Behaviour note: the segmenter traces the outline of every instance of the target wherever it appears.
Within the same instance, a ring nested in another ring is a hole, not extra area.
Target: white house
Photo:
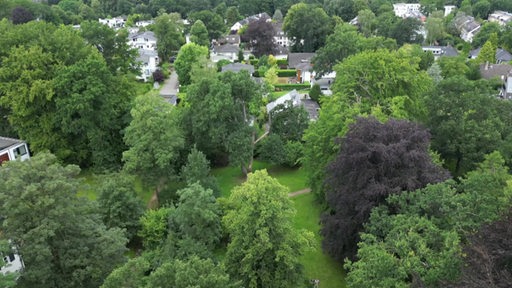
[[[257,21],[261,19],[266,19],[267,21],[271,21],[271,17],[265,12],[257,14],[248,17],[244,19],[237,22],[231,26],[230,31],[237,32],[244,26],[247,25],[252,22]]]
[[[125,26],[125,19],[124,19],[120,17],[116,17],[114,18],[104,18],[106,19],[99,18],[99,22],[102,24],[106,25],[113,29],[119,29]]]
[[[422,50],[425,52],[431,52],[436,60],[440,57],[444,56],[449,57],[454,57],[458,56],[458,53],[456,49],[451,46],[422,46]]]
[[[444,15],[445,17],[452,13],[457,7],[454,5],[445,5],[444,8]]]
[[[158,68],[159,59],[158,56],[157,52],[153,50],[139,50],[139,55],[136,60],[140,65],[140,73],[136,78],[140,80],[144,80],[146,82]]]
[[[502,26],[504,26],[508,23],[512,21],[512,13],[507,12],[498,10],[490,14],[489,13],[488,21],[492,22],[496,22]]]
[[[9,273],[19,272],[19,271],[23,270],[24,266],[23,260],[21,258],[18,254],[13,253],[9,253],[9,254],[3,257],[4,264],[5,265],[0,268],[0,272],[4,275],[8,274]]]
[[[140,21],[137,21],[135,24],[136,27],[146,27],[146,26],[154,24],[154,20],[144,20]]]
[[[418,3],[395,3],[397,4],[393,4],[393,8],[394,12],[397,17],[406,18],[419,13],[421,14],[420,7],[422,6]]]
[[[290,105],[294,107],[301,105],[301,98],[299,93],[294,89],[288,93],[271,102],[266,105],[267,113],[269,113],[273,110],[279,105],[282,104],[286,105]]]
[[[288,47],[292,44],[290,40],[285,33],[282,28],[283,24],[282,22],[276,22],[278,23],[273,23],[275,33],[274,38],[275,43],[280,46],[284,47]]]
[[[151,31],[144,31],[146,32],[132,34],[128,36],[128,43],[132,48],[155,51],[157,46],[157,40],[155,34]]]
[[[220,45],[214,46],[210,53],[210,59],[215,63],[221,60],[227,60],[231,62],[238,60],[238,54],[240,50],[240,47],[236,45],[230,44],[226,44],[224,45]],[[245,54],[244,57],[245,59]]]
[[[22,161],[29,159],[30,157],[29,151],[27,145],[24,141],[16,139],[4,137],[0,137],[0,164],[5,161],[10,161],[19,159]]]

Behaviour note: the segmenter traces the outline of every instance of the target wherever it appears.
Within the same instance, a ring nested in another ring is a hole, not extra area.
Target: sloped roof
[[[139,53],[137,58],[136,59],[137,62],[149,63],[150,58],[157,58],[158,56],[158,55],[157,51],[151,50],[149,50],[139,49],[138,52]]]
[[[241,71],[241,70],[245,70],[249,72],[251,75],[253,74],[255,70],[253,65],[244,64],[240,63],[232,63],[224,66],[221,69],[222,72],[231,71],[237,73]]]
[[[222,45],[214,46],[213,51],[217,53],[239,53],[237,52],[241,49],[236,45],[230,44],[224,44],[226,45]]]
[[[271,102],[266,105],[267,113],[270,113],[277,105],[284,104],[290,101],[292,106],[297,106],[301,103],[300,99],[300,95],[295,89],[284,95],[272,102]]]
[[[506,64],[481,64],[480,67],[480,71],[481,77],[485,79],[489,79],[497,77],[499,78],[504,77],[506,77],[512,69],[512,65]]]
[[[291,68],[296,68],[299,64],[304,63],[311,63],[311,59],[317,54],[314,53],[289,53],[288,56],[288,66]]]
[[[155,32],[149,31],[145,31],[141,33],[140,32],[133,34],[129,35],[130,40],[131,39],[136,38],[146,38],[152,41],[156,41],[157,39],[154,33]]]
[[[497,48],[495,56],[496,57],[496,61],[501,62],[507,62],[512,61],[512,54],[505,50],[500,48]],[[470,58],[477,58],[481,50],[481,47],[478,48],[470,51]]]
[[[2,150],[6,148],[16,144],[23,143],[23,141],[18,139],[11,138],[5,137],[1,137],[0,135],[0,150]]]

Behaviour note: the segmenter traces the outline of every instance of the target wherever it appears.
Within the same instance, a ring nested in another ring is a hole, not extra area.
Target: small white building
[[[0,137],[0,165],[5,161],[21,160],[22,161],[26,160],[30,158],[30,156],[27,144],[24,141],[12,138]]]
[[[273,23],[274,31],[275,31],[274,40],[277,45],[284,47],[288,47],[292,44],[290,40],[285,33],[282,28],[283,24],[282,22],[276,22],[278,23]]]
[[[128,42],[129,45],[133,48],[141,50],[150,50],[155,51],[157,46],[157,39],[155,35],[152,31],[144,31],[146,32],[137,33],[129,35]]]
[[[410,17],[411,14],[417,14],[422,12],[420,11],[421,5],[418,3],[395,3],[397,4],[393,4],[393,8],[394,12],[397,17],[405,18]]]
[[[488,21],[492,22],[496,22],[502,26],[506,26],[507,24],[508,23],[512,21],[512,13],[498,10],[489,15],[488,20]]]
[[[137,21],[135,24],[136,27],[148,27],[146,26],[150,25],[154,24],[154,20],[143,20],[141,21]]]
[[[20,272],[24,267],[23,261],[19,255],[14,253],[9,253],[9,254],[3,257],[4,265],[0,268],[0,272],[4,275],[11,273]]]
[[[120,17],[116,17],[114,18],[104,18],[106,19],[99,18],[99,22],[102,24],[106,25],[113,29],[117,29],[116,30],[124,27],[126,20]]]
[[[444,8],[444,15],[445,17],[452,13],[457,7],[454,5],[445,5]]]
[[[158,68],[159,60],[157,52],[153,50],[139,50],[139,55],[136,60],[140,65],[140,73],[136,78],[145,82],[147,81]]]
[[[301,105],[301,96],[295,89],[282,96],[274,101],[271,102],[266,105],[267,113],[269,113],[273,110],[279,105],[281,104],[286,105],[290,105],[294,107]]]

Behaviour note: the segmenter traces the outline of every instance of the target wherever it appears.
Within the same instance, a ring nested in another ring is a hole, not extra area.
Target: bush
[[[223,66],[230,64],[231,64],[231,61],[224,59],[220,60],[216,63],[216,64],[218,72],[220,72],[221,71]]]
[[[250,59],[249,61],[250,65],[256,66],[258,62],[258,59]]]
[[[284,66],[288,66],[288,60],[286,59],[277,59],[276,63],[279,67]]]
[[[276,84],[274,85],[277,92],[278,91],[283,90],[290,91],[294,89],[299,90],[309,89],[310,88],[310,84],[309,83],[305,83],[303,84]]]
[[[277,70],[278,77],[295,77],[297,75],[297,71],[294,69],[287,69],[285,70]]]
[[[154,71],[152,75],[154,81],[157,82],[161,83],[165,80],[165,76],[162,70],[158,69],[159,70]]]
[[[319,102],[319,99],[322,93],[321,94],[321,89],[319,85],[318,84],[314,84],[311,89],[309,93],[310,98],[315,101],[318,102]]]

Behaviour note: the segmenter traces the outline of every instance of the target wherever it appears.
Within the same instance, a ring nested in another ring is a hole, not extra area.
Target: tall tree
[[[0,204],[2,208],[2,239],[12,241],[23,258],[25,268],[17,283],[17,287],[98,287],[113,269],[124,261],[126,239],[120,229],[107,229],[101,221],[94,203],[84,198],[77,197],[76,193],[79,186],[77,178],[79,171],[78,166],[61,166],[56,157],[50,154],[41,153],[24,162],[12,161],[0,166]]]
[[[202,57],[205,58],[208,56],[208,47],[202,46],[195,43],[189,43],[184,45],[180,48],[176,59],[174,63],[175,68],[178,75],[179,81],[181,85],[189,85],[191,82],[191,73],[193,65],[199,62]]]
[[[192,26],[190,32],[190,41],[199,45],[209,47],[210,43],[207,29],[203,22],[201,20],[197,20]]]
[[[333,27],[330,18],[321,7],[316,7],[310,4],[299,3],[292,6],[288,11],[284,19],[283,28],[289,38],[293,40],[292,49],[296,52],[313,52],[325,45],[326,38],[332,31]]]
[[[160,191],[171,176],[176,175],[178,167],[177,162],[180,151],[184,145],[184,136],[178,124],[178,112],[175,107],[165,101],[159,95],[152,94],[138,96],[135,100],[134,107],[131,112],[133,119],[125,132],[124,140],[129,149],[123,153],[124,168],[129,172],[139,174],[148,184],[157,185],[157,193]]]
[[[251,22],[248,26],[244,33],[244,37],[248,39],[249,45],[252,49],[253,54],[258,58],[264,55],[269,55],[273,54],[276,48],[276,44],[274,40],[275,32],[274,28],[271,22],[268,22],[267,19],[262,18],[258,20]]]
[[[177,54],[183,44],[185,44],[185,39],[183,35],[183,29],[181,20],[181,16],[177,13],[173,13],[169,14],[165,13],[158,16],[155,20],[154,29],[155,35],[157,39],[157,48],[159,56],[162,61],[166,61],[172,56]]]
[[[234,209],[227,213],[224,219],[231,240],[228,246],[225,263],[229,273],[236,279],[240,279],[245,287],[298,287],[304,280],[301,266],[298,259],[309,235],[291,228],[291,218],[295,213],[287,194],[287,189],[269,176],[264,169],[249,175],[247,182],[234,188],[229,200]]]
[[[217,39],[224,33],[226,29],[223,17],[221,15],[217,14],[212,11],[208,10],[203,10],[189,14],[189,19],[194,22],[198,20],[202,21],[208,30],[209,40],[213,39]]]
[[[421,128],[416,124],[406,121],[390,120],[386,123],[382,124],[374,118],[359,118],[355,123],[351,125],[349,131],[341,140],[341,147],[339,155],[328,167],[326,182],[327,189],[326,200],[331,210],[322,216],[322,233],[324,237],[323,246],[328,253],[339,260],[346,258],[354,259],[357,250],[358,234],[363,230],[363,225],[369,218],[372,208],[382,203],[388,195],[408,191],[412,191],[425,186],[430,183],[440,182],[448,178],[449,174],[433,163],[428,150],[429,144],[429,135],[427,131]]]
[[[219,188],[217,180],[214,176],[210,175],[210,163],[204,154],[195,147],[193,147],[188,156],[186,164],[181,168],[181,178],[189,185],[193,184],[197,182],[206,189],[210,189],[214,192],[214,196],[218,196],[219,192]]]
[[[229,6],[226,12],[226,24],[230,27],[238,21],[241,20],[242,17],[241,17],[237,7],[233,6]]]

